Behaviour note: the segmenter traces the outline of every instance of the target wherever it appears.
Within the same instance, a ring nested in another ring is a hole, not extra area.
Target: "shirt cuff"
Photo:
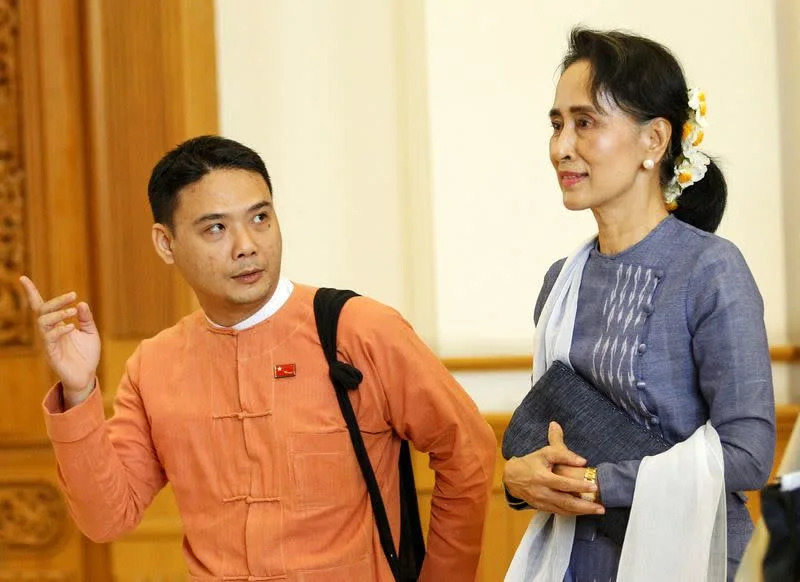
[[[42,404],[47,433],[51,441],[66,443],[78,441],[86,437],[104,424],[105,420],[103,406],[102,395],[97,381],[94,388],[86,400],[68,410],[65,410],[62,385],[59,383],[52,387],[45,397]]]
[[[525,501],[521,499],[515,497],[510,494],[504,484],[503,487],[506,501],[509,506],[513,509],[517,510],[528,509],[532,507]]]
[[[631,462],[616,463],[600,463],[597,467],[597,483],[602,505],[607,508],[630,507],[632,503],[634,485],[639,462],[637,461],[634,468],[627,465]]]

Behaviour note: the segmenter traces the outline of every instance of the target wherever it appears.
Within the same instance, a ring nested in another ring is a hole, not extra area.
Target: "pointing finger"
[[[43,303],[43,300],[37,288],[31,279],[23,275],[19,279],[26,293],[30,305],[33,310],[38,312]]]

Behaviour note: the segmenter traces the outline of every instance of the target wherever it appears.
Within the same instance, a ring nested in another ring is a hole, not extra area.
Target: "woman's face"
[[[600,95],[598,100],[602,110],[595,106],[590,90],[590,67],[587,61],[578,61],[566,69],[559,80],[550,116],[553,132],[550,142],[550,159],[557,173],[565,207],[571,210],[593,209],[597,210],[624,205],[646,192],[646,181],[642,164],[647,157],[646,145],[641,125],[604,95]]]

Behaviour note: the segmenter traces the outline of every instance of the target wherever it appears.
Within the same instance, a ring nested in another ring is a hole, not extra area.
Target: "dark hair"
[[[666,119],[672,127],[672,136],[662,161],[660,178],[662,189],[673,178],[676,159],[681,152],[682,131],[689,114],[687,85],[680,65],[672,53],[664,46],[647,38],[630,33],[616,30],[604,32],[577,27],[571,31],[568,50],[561,64],[561,73],[578,61],[587,61],[591,71],[591,91],[595,106],[602,110],[599,100],[600,96],[605,97],[641,123],[660,117]],[[714,232],[720,223],[725,209],[727,189],[723,175],[717,164],[712,160],[703,179],[683,190],[673,214],[679,219],[705,231]]]
[[[270,177],[262,158],[253,150],[233,140],[213,135],[206,135],[190,139],[182,143],[164,155],[154,167],[148,185],[148,195],[154,221],[172,228],[174,213],[178,203],[178,193],[185,187],[199,180],[214,169],[240,169],[257,173],[262,176],[271,192],[272,188]]]

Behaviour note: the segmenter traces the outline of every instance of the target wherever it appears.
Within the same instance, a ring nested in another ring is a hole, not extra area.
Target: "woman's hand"
[[[584,492],[591,493],[597,490],[596,485],[583,479],[586,460],[568,449],[564,443],[562,429],[557,422],[551,422],[548,429],[548,439],[549,445],[522,457],[511,458],[505,465],[504,484],[511,495],[523,500],[536,509],[563,515],[603,514],[605,511],[602,505],[581,499],[579,495]]]

